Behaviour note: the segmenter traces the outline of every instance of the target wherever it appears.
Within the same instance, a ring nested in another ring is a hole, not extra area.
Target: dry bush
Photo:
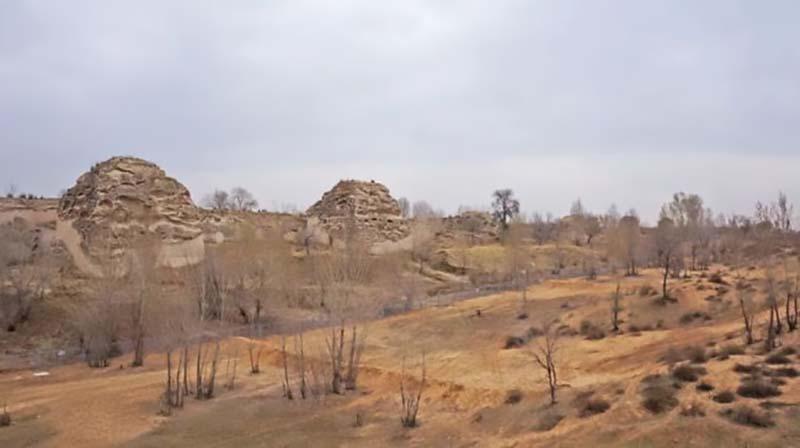
[[[792,362],[788,357],[782,354],[778,353],[773,353],[765,359],[765,363],[774,365],[778,364],[782,365],[789,364]]]
[[[684,382],[694,382],[698,380],[701,375],[705,375],[707,372],[705,368],[688,365],[681,365],[674,368],[671,373],[672,376],[677,379]]]
[[[707,362],[707,357],[706,352],[704,348],[699,346],[690,346],[685,348],[685,352],[688,360],[693,363],[700,364]]]
[[[734,365],[733,370],[735,372],[745,374],[752,374],[761,372],[761,368],[756,365],[746,365],[738,363]]]
[[[736,398],[734,393],[732,391],[726,390],[715,394],[712,398],[715,402],[725,404],[733,402]]]
[[[741,355],[745,354],[744,348],[740,346],[736,345],[728,345],[721,348],[717,356],[717,359],[723,360],[728,358],[734,355]]]
[[[647,285],[642,285],[639,289],[638,294],[642,297],[647,297],[658,294],[658,291],[652,285],[646,284]]]
[[[714,272],[709,276],[708,280],[709,282],[718,284],[723,285],[728,285],[729,283],[723,279],[722,275],[718,272]]]
[[[669,379],[661,375],[652,375],[645,378],[642,382],[642,387],[641,394],[643,398],[642,406],[652,413],[657,414],[666,412],[678,406],[679,402],[676,396],[677,391]]]
[[[549,431],[556,427],[564,418],[564,416],[556,412],[547,412],[540,417],[535,425],[534,430],[541,432]]]
[[[517,389],[514,389],[507,392],[506,397],[504,401],[505,404],[512,404],[510,405],[516,404],[522,401],[523,397],[523,392]]]
[[[598,340],[603,339],[606,335],[605,331],[588,320],[585,320],[581,322],[579,331],[581,335],[585,336],[586,340]]]
[[[790,367],[785,367],[783,368],[778,368],[764,371],[764,374],[771,377],[782,377],[793,378],[797,377],[800,373],[794,368]]]
[[[699,311],[695,311],[693,312],[688,312],[682,315],[679,320],[680,324],[685,325],[691,324],[696,320],[708,321],[712,319],[710,315],[707,313]]]
[[[712,391],[714,390],[714,386],[709,383],[705,382],[700,382],[696,387],[697,390],[703,392],[707,392]]]
[[[523,347],[526,343],[525,339],[517,336],[507,336],[504,346],[504,349],[514,349]]]
[[[702,417],[706,415],[703,405],[699,402],[695,401],[687,405],[683,406],[680,412],[681,416],[692,417]]]
[[[579,411],[579,416],[582,418],[590,417],[594,415],[601,414],[605,412],[610,408],[610,404],[605,400],[601,398],[589,398],[581,407]]]
[[[7,409],[7,405],[3,405],[3,411],[0,415],[0,427],[6,427],[11,425],[12,421],[11,416],[8,411]]]
[[[740,405],[733,408],[726,409],[721,411],[721,415],[733,422],[738,424],[762,428],[772,427],[775,423],[774,422],[769,414],[746,405]]]
[[[752,398],[768,398],[781,395],[780,389],[775,385],[758,378],[751,378],[744,381],[737,389],[737,394],[743,397]]]
[[[404,428],[415,428],[418,424],[417,419],[422,396],[426,383],[426,369],[425,356],[423,352],[421,366],[421,379],[416,394],[406,388],[407,377],[405,366],[405,357],[402,362],[400,387],[401,403],[401,423]]]

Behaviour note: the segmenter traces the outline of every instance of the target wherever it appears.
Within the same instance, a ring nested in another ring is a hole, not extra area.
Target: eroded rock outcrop
[[[163,244],[161,263],[172,266],[195,263],[203,258],[204,250],[200,211],[194,204],[186,187],[176,180],[167,176],[163,170],[153,163],[133,157],[114,157],[93,167],[79,178],[74,186],[63,195],[58,206],[59,218],[70,222],[81,237],[81,245],[92,258],[99,259],[108,254],[109,249],[117,253],[144,237],[157,237]]]
[[[401,215],[401,211],[397,201],[392,197],[387,187],[374,181],[367,182],[352,180],[342,180],[329,191],[323,194],[322,198],[308,209],[307,213],[309,217],[318,219],[319,225],[325,229],[334,239],[342,240],[345,236],[348,226],[352,225],[360,237],[371,243],[386,241],[398,241],[408,236],[409,230],[406,221]]]

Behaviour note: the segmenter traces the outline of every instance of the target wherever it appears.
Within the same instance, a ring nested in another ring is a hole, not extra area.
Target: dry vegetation
[[[799,330],[797,237],[786,224],[787,202],[760,207],[755,218],[714,219],[698,196],[678,194],[667,203],[655,228],[642,228],[635,212],[593,215],[577,200],[569,217],[523,219],[510,189],[494,193],[497,239],[489,243],[473,221],[450,227],[429,207],[415,206],[407,247],[377,254],[347,219],[335,245],[321,245],[285,229],[240,222],[229,241],[209,247],[203,262],[175,269],[158,266],[159,240],[129,241],[125,251],[108,251],[100,278],[63,279],[48,246],[20,221],[2,225],[0,235],[3,306],[0,315],[5,333],[36,346],[37,322],[48,323],[55,303],[66,322],[59,331],[70,343],[59,360],[37,360],[33,368],[13,366],[0,370],[0,439],[1,446],[329,446],[654,446],[739,444],[757,439],[753,446],[788,446],[785,441],[800,439]],[[244,191],[209,196],[209,207],[244,213],[255,206]],[[80,294],[65,294],[72,282],[78,283]]]

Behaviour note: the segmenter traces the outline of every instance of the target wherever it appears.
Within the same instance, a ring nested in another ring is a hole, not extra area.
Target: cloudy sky
[[[0,8],[0,189],[12,183],[32,193],[51,195],[68,186],[93,163],[115,155],[135,155],[154,161],[188,186],[197,200],[214,188],[244,185],[270,210],[292,203],[303,210],[340,178],[374,179],[388,184],[394,195],[426,200],[449,212],[461,205],[487,205],[494,188],[513,187],[525,209],[565,213],[577,196],[591,209],[602,212],[614,201],[622,210],[633,206],[649,219],[674,190],[700,193],[717,212],[750,212],[756,199],[769,199],[782,189],[800,203],[800,1],[568,1],[462,0],[440,1],[338,1],[270,0],[228,2],[208,1],[73,1],[2,0]]]

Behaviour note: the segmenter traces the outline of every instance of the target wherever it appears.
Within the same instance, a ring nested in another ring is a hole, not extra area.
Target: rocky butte
[[[92,167],[90,171],[79,177],[75,185],[66,192],[61,199],[58,208],[59,218],[70,223],[77,231],[81,238],[81,247],[95,261],[120,252],[142,238],[156,237],[163,243],[159,258],[161,264],[173,266],[196,263],[204,257],[204,245],[200,211],[193,202],[187,188],[153,163],[133,157],[114,157]]]
[[[306,211],[311,226],[316,221],[331,236],[334,242],[341,241],[346,237],[347,227],[352,224],[360,237],[370,243],[386,241],[399,241],[409,236],[409,229],[406,221],[402,216],[398,202],[391,195],[387,187],[374,181],[341,180],[330,190],[323,194],[322,198]]]

